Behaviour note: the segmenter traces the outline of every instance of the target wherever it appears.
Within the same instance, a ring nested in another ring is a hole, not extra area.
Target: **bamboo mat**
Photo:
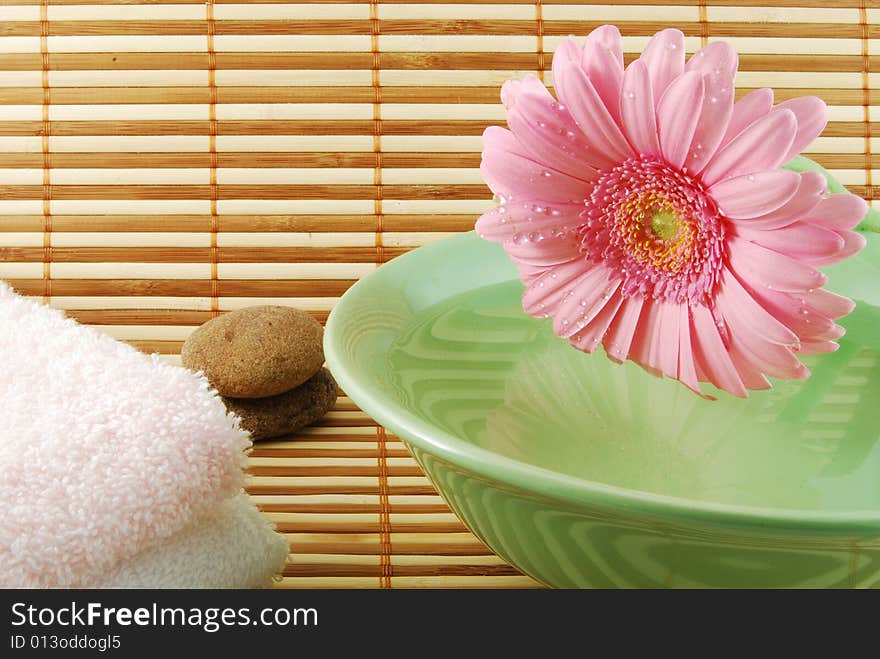
[[[755,7],[737,0],[483,0],[476,2],[397,0],[0,0],[0,275],[23,294],[34,296],[111,335],[175,363],[184,339],[200,324],[226,311],[262,303],[295,305],[323,321],[347,287],[388,260],[419,246],[471,228],[477,216],[493,205],[478,171],[483,128],[505,120],[498,93],[504,80],[534,72],[552,87],[551,52],[567,34],[582,36],[607,21],[621,26],[627,62],[635,58],[655,31],[675,25],[684,31],[689,53],[716,39],[729,39],[741,53],[737,95],[765,85],[775,88],[777,101],[815,93],[829,104],[830,124],[807,152],[853,191],[877,205],[880,56],[880,0],[778,0]],[[343,398],[322,425],[291,439],[258,445],[253,454],[251,493],[291,540],[291,561],[280,587],[534,586],[490,553],[455,520],[397,441]]]

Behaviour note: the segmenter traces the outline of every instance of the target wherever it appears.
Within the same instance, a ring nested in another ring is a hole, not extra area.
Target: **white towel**
[[[0,587],[79,587],[99,582],[135,554],[160,555],[163,544],[210,513],[241,490],[249,439],[203,376],[146,355],[37,302],[20,297],[0,281],[0,523]],[[250,581],[249,577],[236,578],[227,570],[231,583]],[[240,510],[232,522],[247,521]]]
[[[215,510],[160,545],[125,561],[90,586],[96,588],[253,588],[267,586],[281,570],[288,554],[288,545],[283,536],[274,532],[271,524],[256,508],[246,494],[242,493],[226,501]]]

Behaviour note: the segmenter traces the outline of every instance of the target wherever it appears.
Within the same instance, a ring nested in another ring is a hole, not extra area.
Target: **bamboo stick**
[[[92,52],[97,45],[83,45],[71,37],[91,37],[94,44],[107,43],[101,51],[115,47],[127,52],[144,52],[149,48],[166,50],[172,47],[163,45],[162,37],[177,36],[184,40],[178,48],[185,49],[195,45],[191,35],[207,35],[208,28],[205,20],[126,20],[51,20],[49,33],[53,50],[69,52]],[[345,45],[352,50],[363,49],[357,37],[371,34],[371,21],[366,17],[361,19],[303,20],[215,20],[214,25],[219,50],[247,49],[228,37],[251,38],[266,35],[274,46],[289,50],[325,50],[323,46],[305,38],[333,34],[335,49]],[[487,18],[437,19],[378,19],[378,25],[381,35],[506,35],[528,36],[537,33],[537,22],[533,16],[528,19]],[[832,28],[837,38],[858,39],[861,35],[856,17],[833,23],[817,22],[832,19],[832,15],[821,13],[808,22],[795,22],[803,15],[791,14],[792,21],[781,23],[764,23],[752,21],[713,21],[708,24],[708,36],[763,37],[791,37],[805,39],[823,39]],[[552,11],[542,25],[546,35],[585,34],[610,19],[589,19],[554,20]],[[617,22],[626,35],[649,36],[669,25],[670,20],[622,20],[618,18]],[[39,36],[39,20],[6,22],[0,36],[18,37]],[[700,37],[702,27],[697,16],[691,15],[692,20],[674,22],[687,36]],[[150,42],[123,43],[110,38],[120,36],[142,37]],[[385,36],[382,50],[395,50],[399,43]],[[868,37],[876,37],[879,31],[869,28]],[[846,16],[857,17],[857,13],[847,12]],[[508,47],[519,42],[507,40]],[[281,40],[282,35],[293,39]]]
[[[825,7],[856,8],[860,7],[859,0],[774,0],[773,5],[780,7],[812,7],[821,8]],[[667,6],[698,7],[702,0],[627,0],[625,5],[638,7]],[[615,0],[565,0],[564,4],[577,6],[582,5],[599,6],[620,4]],[[382,0],[388,4],[422,5],[445,4],[450,0]],[[144,0],[89,0],[88,4],[103,6],[137,4]],[[480,4],[521,5],[533,5],[533,0],[479,0]],[[148,0],[152,4],[160,5],[171,4],[176,5],[203,4],[200,0]],[[0,0],[0,5],[40,5],[42,0]],[[315,3],[321,5],[327,4],[331,5],[339,2],[354,4],[368,3],[370,0],[310,0]],[[83,4],[83,0],[48,0],[50,5],[56,6]],[[738,6],[742,0],[713,0],[713,5],[724,6]],[[289,4],[291,0],[260,0],[260,4],[273,4],[278,3]],[[232,4],[239,4],[244,0],[215,0],[217,5]],[[553,0],[550,4],[560,4],[560,0]],[[877,0],[868,0],[873,3]]]
[[[475,588],[506,589],[529,589],[544,588],[546,587],[528,576],[427,576],[423,577],[391,577],[391,588],[434,588],[457,589]]]
[[[434,577],[391,577],[391,588],[436,588],[459,589],[473,588],[524,589],[544,588],[545,587],[529,577],[519,576],[438,576]],[[274,585],[274,589],[325,589],[376,588],[380,587],[379,579],[375,577],[285,577]]]
[[[389,533],[388,540],[395,556],[414,555],[437,556],[478,555],[491,555],[490,551],[474,536],[468,532],[446,533],[404,533]],[[349,534],[331,533],[311,533],[294,532],[285,534],[294,552],[334,554],[379,554],[383,550],[379,533],[353,533]]]
[[[420,86],[412,86],[412,74],[402,69],[386,69],[383,84],[383,100],[389,103],[431,103],[446,102],[469,103],[498,103],[501,83],[506,79],[523,75],[524,71],[499,71],[489,79],[481,75],[470,80],[459,75],[458,79],[442,76],[443,70],[438,70]],[[164,87],[168,76],[156,77],[154,86],[145,85],[143,80],[138,87],[125,87],[125,78],[119,78],[119,84],[102,86],[86,85],[53,88],[53,100],[58,103],[209,103],[207,91],[195,81],[188,86]],[[218,103],[275,103],[320,102],[328,97],[339,103],[362,103],[372,101],[374,92],[370,86],[305,86],[295,87],[276,85],[270,87],[222,86],[217,89]],[[865,90],[854,88],[786,87],[776,90],[775,100],[782,101],[805,95],[818,95],[831,105],[861,105],[866,98],[869,105],[877,105],[880,94],[876,88]],[[30,86],[0,86],[0,105],[40,104],[43,91],[32,81]],[[336,141],[336,150],[369,152],[368,144],[350,139],[346,142]],[[739,86],[736,90],[736,99],[754,91],[755,87]],[[65,143],[58,138],[52,138],[53,151],[60,150]],[[304,147],[301,151],[314,151],[319,149]],[[205,151],[194,147],[193,151]]]
[[[346,494],[378,494],[380,490],[378,478],[370,476],[327,476],[319,477],[287,476],[283,477],[251,476],[246,481],[246,490],[252,494],[314,494],[323,493]],[[424,477],[389,477],[387,491],[393,495],[433,494],[435,491],[432,485]]]

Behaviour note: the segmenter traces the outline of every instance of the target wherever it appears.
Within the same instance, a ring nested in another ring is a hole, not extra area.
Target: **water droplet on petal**
[[[714,104],[718,102],[718,98],[714,96],[713,96],[711,97],[710,98],[710,102]]]
[[[634,99],[635,97],[635,92],[631,91],[627,91],[629,92],[626,92],[626,97],[629,99]]]
[[[670,42],[668,45],[669,50],[676,50],[678,46],[677,43],[673,42]]]
[[[747,180],[751,182],[754,182],[755,180],[755,176],[751,174],[750,173],[747,177]]]
[[[547,171],[548,170],[543,170],[541,173],[541,175],[547,178],[548,178],[551,176],[551,172]]]

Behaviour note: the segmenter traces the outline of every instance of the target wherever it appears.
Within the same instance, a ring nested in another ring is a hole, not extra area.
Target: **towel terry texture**
[[[246,494],[242,493],[220,504],[217,509],[173,536],[165,543],[123,562],[109,573],[88,586],[96,588],[247,588],[269,584],[285,560],[289,549],[283,536],[274,533],[268,520],[259,512]]]
[[[37,302],[20,297],[0,282],[0,453],[0,587],[84,587],[113,578],[109,583],[171,584],[171,572],[155,566],[156,582],[150,582],[143,570],[174,550],[197,567],[195,539],[210,536],[212,552],[219,535],[204,528],[209,519],[225,525],[245,521],[255,530],[253,515],[229,500],[240,493],[249,439],[202,376],[146,355]],[[266,525],[259,529],[267,543],[280,538]],[[229,556],[246,551],[246,543],[238,543]],[[180,573],[179,587],[194,586]],[[138,564],[134,556],[143,555],[146,564]]]

